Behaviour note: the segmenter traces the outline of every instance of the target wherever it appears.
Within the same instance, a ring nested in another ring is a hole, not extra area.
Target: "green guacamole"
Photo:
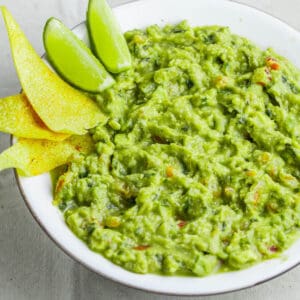
[[[296,236],[300,225],[300,72],[285,59],[279,56],[270,49],[263,51],[245,38],[232,34],[228,28],[215,26],[191,28],[185,21],[177,25],[161,28],[155,25],[143,30],[133,30],[125,34],[133,60],[133,68],[116,76],[116,85],[95,97],[100,107],[109,117],[109,121],[89,131],[95,143],[95,152],[88,155],[76,157],[67,170],[58,180],[54,202],[59,206],[70,229],[93,250],[126,269],[135,272],[203,276],[214,272],[240,269],[277,255],[289,246]]]

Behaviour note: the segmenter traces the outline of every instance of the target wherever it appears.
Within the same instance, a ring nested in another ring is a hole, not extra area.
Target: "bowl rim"
[[[240,288],[235,288],[230,290],[210,293],[186,293],[168,292],[152,290],[148,288],[143,288],[111,276],[96,269],[92,268],[82,260],[77,257],[61,243],[55,239],[44,225],[39,216],[34,211],[26,195],[21,183],[20,176],[15,168],[13,170],[14,176],[20,193],[25,203],[25,204],[32,216],[39,226],[55,245],[59,248],[74,261],[84,267],[88,270],[93,272],[100,276],[122,285],[134,289],[145,292],[159,295],[182,296],[190,297],[199,296],[211,296],[227,294],[234,292],[245,290],[249,288],[257,286],[272,280],[285,274],[300,265],[300,261],[276,274],[268,277],[253,284],[250,284]],[[276,20],[282,25],[298,34],[300,37],[300,31],[293,26],[287,23],[280,18],[262,9],[259,9],[249,4],[236,2],[236,0],[220,0],[237,6],[246,7],[251,10],[261,13]],[[112,6],[113,9],[117,8],[138,2],[145,2],[150,0],[127,0],[126,2]],[[83,21],[70,28],[72,32],[87,22]],[[14,143],[14,136],[10,134],[10,140],[9,144],[11,147]],[[42,60],[46,58],[46,52],[41,56]]]

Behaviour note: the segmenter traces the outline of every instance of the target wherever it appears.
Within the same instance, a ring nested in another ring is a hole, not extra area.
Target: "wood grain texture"
[[[86,269],[68,257],[46,236],[33,219],[20,196],[12,171],[8,170],[0,173],[0,300],[33,300],[37,299],[50,300],[62,299],[83,300],[95,299],[112,300],[118,299],[133,300],[185,299],[184,297],[168,297],[146,293],[125,287],[103,278]],[[43,26],[48,17],[55,16],[63,20],[66,25],[72,27],[84,19],[87,0],[33,0],[29,1],[19,0],[1,0],[0,4],[5,5],[9,8],[22,27],[37,51],[43,54],[42,33]],[[298,267],[282,276],[262,285],[242,291],[219,296],[200,298],[212,300],[222,299],[229,300],[248,300],[252,299],[277,300],[286,299],[293,300],[299,299],[300,268]],[[237,0],[242,3],[257,7],[274,15],[300,30],[300,0]],[[0,59],[0,97],[16,93],[20,87],[11,59],[8,42],[2,19],[0,17],[0,38],[1,42]],[[8,147],[10,138],[6,135],[0,133],[0,151]],[[128,2],[128,0],[111,0],[112,5]],[[200,299],[191,297],[186,299]]]

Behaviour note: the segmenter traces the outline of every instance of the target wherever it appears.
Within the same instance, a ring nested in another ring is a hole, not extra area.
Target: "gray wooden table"
[[[11,170],[0,173],[0,300],[39,299],[47,300],[62,299],[103,299],[107,300],[114,299],[143,300],[173,298],[146,293],[128,288],[101,277],[86,269],[65,255],[43,232],[31,216],[24,203],[16,186],[13,172]],[[47,17],[55,16],[63,20],[70,28],[84,19],[87,0],[33,0],[29,1],[21,0],[0,0],[0,5],[6,5],[17,19],[37,51],[41,54],[43,53],[42,39],[42,29]],[[223,295],[201,298],[210,300],[221,299],[266,299],[277,300],[286,299],[291,300],[300,298],[300,266],[280,277],[262,285],[242,291]],[[12,63],[6,34],[2,18],[0,20],[0,98],[20,91],[20,86]],[[300,0],[240,0],[238,1],[259,8],[276,16],[300,30]],[[0,133],[0,151],[8,147],[10,138],[6,135]],[[129,1],[127,0],[110,0],[112,6]],[[183,299],[183,297],[172,297],[176,299]]]

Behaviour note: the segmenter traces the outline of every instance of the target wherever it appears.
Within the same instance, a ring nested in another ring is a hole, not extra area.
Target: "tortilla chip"
[[[17,95],[11,96],[1,99],[0,100],[0,131],[12,134],[17,137],[20,137],[32,139],[44,139],[56,141],[61,141],[70,136],[62,133],[56,133],[50,130],[46,127],[42,121],[34,111],[23,93]]]
[[[24,92],[33,108],[49,129],[58,132],[70,134],[85,134],[89,128],[95,127],[99,123],[103,122],[107,119],[94,101],[84,94],[70,86],[65,82],[45,64],[35,51],[18,25],[6,8],[1,7],[8,34],[15,66]]]
[[[21,176],[33,176],[47,172],[59,166],[67,163],[74,159],[74,155],[81,153],[90,153],[94,148],[94,144],[91,137],[87,134],[82,136],[72,136],[65,140],[60,142],[48,141],[49,140],[26,139],[20,138],[16,144],[1,153],[0,158],[0,171],[9,168],[16,168]]]

